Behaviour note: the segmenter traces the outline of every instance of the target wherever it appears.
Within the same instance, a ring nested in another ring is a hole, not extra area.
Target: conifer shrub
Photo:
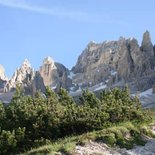
[[[25,96],[20,87],[17,87],[16,92],[10,104],[5,106],[0,102],[0,148],[2,148],[0,154],[3,154],[11,152],[18,152],[22,151],[26,148],[30,148],[32,147],[41,145],[50,141],[54,141],[60,138],[68,136],[81,134],[86,132],[100,130],[105,129],[111,125],[116,124],[127,121],[135,121],[141,123],[145,121],[149,118],[146,112],[143,111],[139,100],[137,97],[131,98],[129,90],[126,86],[124,89],[113,88],[112,90],[104,91],[100,94],[100,98],[97,98],[95,94],[87,90],[84,90],[80,99],[80,104],[75,103],[75,102],[65,89],[60,89],[58,95],[49,88],[46,88],[46,93],[37,92],[34,97],[30,96]],[[113,146],[118,143],[116,139],[122,140],[122,144],[126,143],[122,139],[125,133],[123,131],[119,132],[114,131],[101,138],[106,142]],[[137,133],[134,129],[130,134],[138,138]]]

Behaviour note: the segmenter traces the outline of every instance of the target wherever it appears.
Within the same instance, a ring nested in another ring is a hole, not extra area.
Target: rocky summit
[[[8,79],[5,75],[5,71],[2,65],[0,65],[0,92],[4,92],[3,91]]]
[[[73,83],[78,84],[80,83],[79,87],[92,87],[99,84],[103,85],[106,87],[119,86],[123,86],[127,83],[133,91],[142,91],[147,89],[151,87],[155,81],[155,74],[154,70],[155,62],[153,46],[151,41],[149,32],[147,30],[143,36],[142,44],[139,47],[138,41],[134,38],[126,39],[122,37],[117,41],[106,41],[100,44],[95,43],[91,41],[86,48],[79,57],[76,65],[71,69],[74,74]]]
[[[63,65],[59,63],[54,62],[54,60],[50,57],[48,57],[43,60],[43,64],[40,68],[40,73],[43,79],[45,86],[48,86],[55,90],[60,88],[61,87],[68,89],[72,84],[72,80],[68,78],[69,70]]]
[[[43,60],[43,63],[38,71],[34,71],[31,66],[27,59],[23,63],[20,68],[17,69],[11,79],[7,79],[4,72],[4,68],[0,65],[0,90],[1,94],[10,92],[14,92],[15,88],[17,84],[21,84],[24,88],[26,94],[34,94],[38,90],[45,92],[45,86],[49,86],[52,89],[56,91],[62,87],[67,89],[71,95],[75,96],[80,94],[82,89],[88,89],[92,91],[99,91],[103,89],[111,88],[116,87],[123,87],[127,84],[130,88],[132,93],[141,92],[151,89],[155,92],[155,48],[151,40],[150,34],[147,30],[143,35],[142,42],[140,46],[135,38],[127,38],[121,37],[116,41],[105,41],[102,43],[96,43],[92,41],[90,42],[79,57],[77,61],[75,66],[70,70],[63,65],[54,61],[51,57],[48,57]],[[155,102],[155,99],[152,101]]]
[[[33,94],[31,95],[35,94],[36,91],[39,90],[43,92],[45,91],[45,87],[43,81],[43,79],[38,71],[34,71],[31,67],[31,65],[27,59],[25,59],[25,60],[21,66],[21,67],[16,70],[13,75],[11,79],[9,80],[7,80],[6,84],[4,86],[3,92],[5,93],[10,92],[14,92],[16,87],[18,84],[22,86],[24,88],[25,92],[25,94]]]

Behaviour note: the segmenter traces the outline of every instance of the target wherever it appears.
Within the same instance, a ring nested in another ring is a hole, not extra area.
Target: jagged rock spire
[[[31,67],[30,61],[29,63],[28,59],[25,59],[22,65],[23,66],[25,66],[29,68]]]
[[[152,53],[153,49],[153,43],[152,45],[150,34],[148,30],[143,34],[143,38],[141,46],[141,50],[146,52],[151,51]]]
[[[5,76],[5,72],[4,68],[0,63],[0,79],[5,80],[7,80],[7,77]]]
[[[44,81],[45,86],[48,86],[52,84],[54,80],[53,78],[55,77],[51,77],[54,75],[57,76],[56,73],[57,75],[55,63],[53,59],[52,58],[48,56],[48,57],[43,60],[43,64],[40,68],[40,73]]]

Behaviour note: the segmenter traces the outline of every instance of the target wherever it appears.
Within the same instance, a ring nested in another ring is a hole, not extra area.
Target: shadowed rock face
[[[153,45],[151,41],[150,34],[147,30],[143,35],[142,45],[141,46],[141,50],[147,52],[152,52],[153,50]]]
[[[45,93],[45,86],[43,80],[43,78],[41,76],[39,71],[35,71],[37,72],[34,72],[34,75],[30,82],[24,87],[25,91],[26,94],[33,95],[34,96],[37,91],[41,91],[41,92]]]
[[[58,88],[62,87],[67,89],[70,85],[71,87],[72,82],[71,81],[68,77],[69,71],[65,66],[59,63],[54,62],[54,60],[50,57],[48,57],[44,59],[43,64],[40,68],[40,73],[43,79],[45,86],[49,86],[53,89],[60,89]]]

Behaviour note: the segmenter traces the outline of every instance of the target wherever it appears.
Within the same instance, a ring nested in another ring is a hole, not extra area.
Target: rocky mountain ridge
[[[138,90],[145,90],[149,88],[155,81],[154,76],[154,72],[155,60],[153,46],[151,41],[149,32],[147,30],[143,36],[142,46],[138,46],[138,42],[135,38],[126,39],[122,37],[117,41],[102,42],[101,44],[97,44],[93,42],[90,42],[87,47],[82,53],[79,57],[76,65],[72,69],[73,73],[76,74],[76,78],[72,79],[74,83],[81,83],[82,86],[86,85],[87,86],[91,85],[92,86],[102,82],[102,83],[108,87],[115,85],[123,85],[126,83],[134,82],[134,84],[129,84],[133,90],[137,91]],[[144,84],[143,78],[149,83]],[[153,82],[148,82],[151,80]],[[147,81],[146,76],[148,79]]]
[[[75,66],[70,70],[63,65],[54,61],[51,57],[48,57],[43,60],[43,63],[38,71],[34,71],[31,66],[28,60],[26,59],[21,66],[15,72],[11,79],[6,78],[4,71],[4,67],[0,66],[0,90],[1,94],[9,92],[14,92],[16,85],[18,84],[22,85],[24,89],[26,94],[35,94],[36,91],[39,90],[44,93],[46,85],[57,91],[61,87],[66,88],[72,96],[80,94],[82,89],[88,89],[92,91],[98,91],[102,89],[110,88],[115,86],[122,87],[128,84],[132,92],[143,91],[152,88],[155,83],[155,46],[152,44],[150,35],[147,30],[143,35],[142,43],[139,46],[137,39],[133,38],[126,39],[121,36],[118,41],[105,41],[101,43],[90,42],[79,57]]]

